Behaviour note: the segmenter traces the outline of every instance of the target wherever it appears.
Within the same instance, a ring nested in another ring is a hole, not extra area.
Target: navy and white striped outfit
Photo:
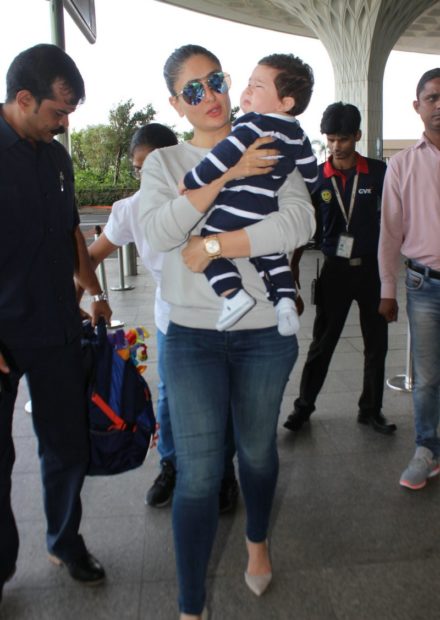
[[[263,219],[271,213],[278,211],[278,191],[288,175],[297,167],[311,193],[317,179],[317,163],[309,141],[295,117],[285,115],[248,113],[236,120],[230,135],[219,143],[198,165],[185,175],[184,184],[187,189],[196,189],[211,182],[237,163],[246,149],[258,138],[269,136],[274,137],[274,142],[264,147],[277,149],[280,153],[273,171],[269,174],[236,179],[227,183],[219,194],[201,232],[202,236],[240,229]],[[283,296],[295,299],[296,291],[287,256],[283,254],[274,254],[250,259],[265,282],[269,297],[275,305]],[[231,289],[243,288],[240,274],[233,260],[222,258],[211,261],[204,273],[218,296]]]

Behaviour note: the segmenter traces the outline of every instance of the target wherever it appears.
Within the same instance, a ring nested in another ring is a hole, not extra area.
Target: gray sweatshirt
[[[199,234],[207,215],[203,215],[193,206],[185,195],[179,196],[177,185],[187,172],[206,156],[209,150],[183,143],[177,145],[156,150],[144,161],[140,194],[139,225],[152,249],[165,252],[161,287],[163,299],[171,305],[170,320],[177,324],[193,328],[214,329],[222,304],[222,299],[215,294],[203,273],[193,273],[185,265],[180,254],[189,236]],[[283,252],[287,254],[309,242],[315,230],[315,217],[309,194],[300,173],[295,169],[289,176],[279,191],[279,211],[271,214],[263,220],[245,228],[250,241],[251,257]],[[265,286],[256,269],[246,258],[234,259],[241,274],[245,290],[256,299],[257,303],[231,330],[264,328],[276,325],[276,315],[272,303],[267,300]]]

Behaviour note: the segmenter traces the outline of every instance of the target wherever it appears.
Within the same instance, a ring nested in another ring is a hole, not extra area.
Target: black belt
[[[406,262],[407,267],[412,270],[418,273],[434,279],[440,279],[440,271],[437,271],[430,268],[415,264],[410,258]]]
[[[347,258],[335,256],[325,256],[325,260],[331,262],[337,262],[353,267],[358,267],[363,265],[370,264],[377,262],[377,258],[375,257],[367,256],[351,258]]]

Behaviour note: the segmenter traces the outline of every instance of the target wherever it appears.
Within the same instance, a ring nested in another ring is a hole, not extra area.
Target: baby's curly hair
[[[295,99],[295,106],[287,113],[293,116],[298,115],[305,111],[310,101],[313,90],[314,82],[314,76],[312,68],[298,57],[291,54],[280,54],[276,53],[264,57],[257,64],[267,66],[278,70],[279,72],[275,79],[275,85],[279,98],[292,97]]]

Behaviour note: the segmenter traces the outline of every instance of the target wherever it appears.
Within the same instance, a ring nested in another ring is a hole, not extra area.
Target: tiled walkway
[[[300,356],[287,388],[281,414],[279,434],[280,476],[272,523],[271,547],[274,569],[274,584],[260,600],[245,587],[244,509],[242,500],[234,516],[222,516],[209,573],[209,607],[212,620],[425,620],[439,617],[440,591],[438,580],[440,541],[439,534],[440,482],[433,479],[425,490],[413,493],[400,489],[397,480],[413,451],[411,395],[385,388],[384,413],[399,426],[394,437],[386,437],[356,423],[357,404],[362,376],[362,347],[356,307],[351,311],[311,424],[296,437],[282,428],[282,422],[290,411],[310,339],[314,310],[307,302],[300,335]],[[23,381],[16,409],[14,431],[17,456],[13,479],[13,501],[22,543],[15,578],[5,586],[0,620],[177,620],[175,568],[169,508],[153,509],[144,506],[145,492],[157,474],[158,455],[154,450],[139,470],[112,478],[86,479],[83,495],[84,513],[81,530],[90,549],[104,564],[108,577],[106,585],[94,589],[81,587],[47,561],[38,463],[30,416],[23,411],[29,394]],[[138,276],[126,278],[136,287],[131,291],[110,293],[115,318],[124,320],[127,326],[145,325],[154,335],[152,315],[153,283],[141,265]],[[391,325],[387,377],[392,377],[405,371],[407,329],[403,297],[399,323]],[[302,266],[302,282],[306,302],[318,252],[306,251]],[[154,393],[157,385],[155,336],[151,336],[148,380]],[[117,260],[107,259],[106,268],[109,286],[118,283]]]

